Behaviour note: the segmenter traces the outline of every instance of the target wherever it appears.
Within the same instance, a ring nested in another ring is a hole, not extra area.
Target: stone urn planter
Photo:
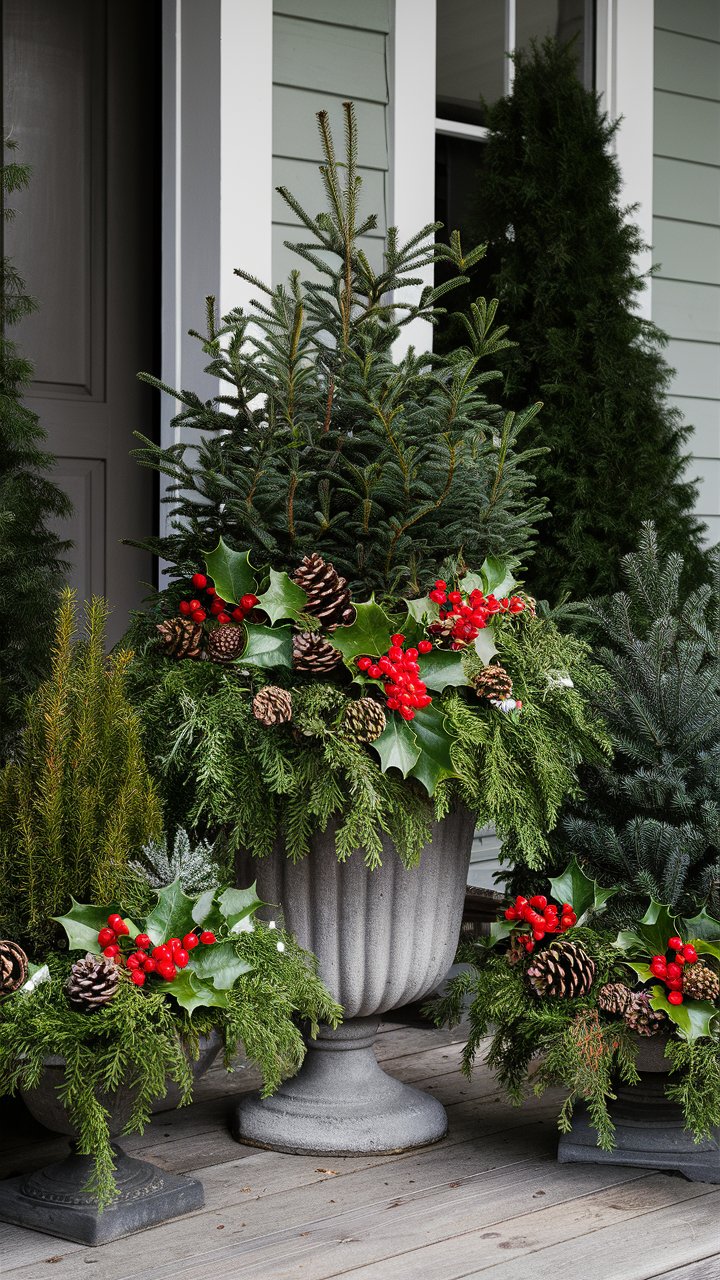
[[[309,1040],[307,1056],[299,1073],[265,1101],[255,1094],[244,1098],[236,1112],[233,1131],[238,1141],[295,1153],[333,1155],[398,1151],[435,1142],[445,1135],[448,1120],[439,1101],[388,1076],[377,1062],[372,1047],[381,1014],[427,996],[450,969],[457,947],[474,826],[473,815],[460,809],[433,826],[431,843],[423,850],[418,868],[405,870],[388,838],[383,839],[383,866],[370,872],[359,852],[343,863],[337,862],[333,826],[313,838],[310,855],[295,864],[279,850],[252,865],[261,899],[282,907],[286,925],[301,945],[318,956],[320,976],[344,1010],[344,1022],[337,1030],[322,1026],[317,1040]]]
[[[571,1132],[561,1136],[557,1156],[560,1163],[586,1163],[640,1167],[680,1173],[690,1180],[720,1183],[720,1129],[715,1130],[712,1138],[696,1144],[692,1135],[685,1127],[681,1108],[667,1099],[664,1092],[670,1065],[664,1056],[667,1037],[657,1036],[650,1038],[641,1038],[637,1060],[642,1082],[635,1086],[616,1086],[617,1100],[609,1106],[611,1118],[616,1127],[616,1147],[611,1151],[604,1151],[596,1146],[597,1137],[584,1107],[577,1107]]]
[[[32,1116],[48,1129],[71,1138],[71,1152],[65,1159],[32,1173],[0,1182],[0,1220],[87,1245],[104,1244],[204,1206],[203,1185],[196,1179],[166,1172],[147,1162],[127,1155],[118,1144],[113,1143],[116,1166],[115,1179],[119,1194],[110,1206],[99,1212],[93,1196],[84,1189],[93,1171],[94,1161],[92,1156],[78,1154],[75,1148],[76,1131],[59,1096],[64,1080],[64,1060],[58,1056],[46,1059],[44,1073],[35,1089],[21,1089],[21,1095]],[[135,1093],[129,1087],[98,1098],[108,1113],[108,1125],[111,1137],[121,1133],[132,1113]],[[194,1074],[207,1068],[220,1047],[219,1041],[207,1046],[194,1067]]]

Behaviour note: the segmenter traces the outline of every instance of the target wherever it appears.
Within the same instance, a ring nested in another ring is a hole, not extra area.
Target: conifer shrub
[[[27,701],[25,726],[15,759],[8,762],[0,775],[0,933],[33,948],[48,946],[59,937],[50,917],[59,915],[69,908],[71,898],[103,902],[129,897],[134,878],[128,864],[161,829],[160,801],[144,760],[138,716],[126,697],[127,673],[132,654],[123,650],[106,659],[104,648],[107,605],[99,598],[86,605],[84,631],[77,641],[74,593],[65,589],[57,616],[50,675]]]

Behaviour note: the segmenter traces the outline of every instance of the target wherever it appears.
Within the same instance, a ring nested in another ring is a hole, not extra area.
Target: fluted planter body
[[[317,1040],[310,1041],[303,1069],[270,1099],[245,1098],[237,1111],[235,1133],[240,1141],[295,1152],[327,1154],[396,1151],[436,1141],[444,1135],[448,1123],[442,1106],[434,1099],[384,1074],[371,1049],[381,1014],[427,996],[451,968],[459,935],[474,823],[471,813],[460,809],[433,826],[431,843],[424,849],[417,869],[404,869],[391,842],[385,837],[382,867],[369,872],[359,852],[343,863],[337,861],[333,828],[315,835],[309,856],[295,864],[279,851],[253,865],[261,899],[282,906],[286,925],[302,945],[318,956],[320,975],[344,1010],[344,1023],[335,1031],[323,1026]]]
[[[716,1129],[711,1137],[697,1144],[685,1126],[681,1106],[669,1101],[665,1095],[669,1064],[664,1055],[666,1039],[663,1035],[640,1039],[637,1061],[641,1082],[634,1086],[616,1085],[616,1099],[608,1106],[615,1128],[615,1146],[612,1151],[604,1151],[597,1147],[597,1134],[590,1124],[586,1107],[578,1107],[573,1119],[571,1131],[560,1138],[557,1160],[562,1163],[592,1163],[649,1168],[680,1173],[690,1180],[720,1183],[720,1129]]]

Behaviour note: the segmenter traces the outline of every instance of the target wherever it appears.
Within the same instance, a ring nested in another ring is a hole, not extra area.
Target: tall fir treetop
[[[255,563],[286,569],[314,550],[332,561],[357,593],[423,595],[441,568],[465,564],[478,568],[487,555],[505,556],[516,563],[530,551],[543,504],[533,497],[528,467],[532,452],[519,448],[518,437],[539,406],[508,415],[486,399],[496,357],[508,346],[505,327],[495,324],[496,304],[478,300],[463,319],[463,344],[447,356],[435,357],[413,351],[396,360],[392,347],[404,326],[419,317],[436,324],[444,296],[464,281],[483,250],[464,253],[457,233],[445,244],[433,241],[438,225],[428,225],[403,244],[394,227],[387,231],[383,268],[375,271],[363,249],[363,237],[376,226],[376,216],[360,217],[356,126],[352,104],[345,103],[345,158],[338,160],[325,111],[318,116],[324,162],[320,168],[327,209],[312,217],[286,188],[277,189],[308,234],[300,243],[288,245],[313,271],[308,280],[294,270],[287,285],[272,288],[238,270],[257,289],[258,300],[249,311],[235,309],[217,325],[213,299],[208,299],[207,334],[196,334],[208,359],[207,371],[220,382],[220,394],[205,403],[192,391],[176,392],[144,374],[145,381],[179,398],[182,408],[174,423],[184,441],[163,449],[143,437],[138,459],[170,477],[171,532],[150,545],[180,576],[196,568],[202,551],[215,545],[219,536],[236,549],[249,549]],[[451,277],[438,288],[426,287],[416,302],[407,287],[422,283],[419,272],[437,262],[445,263]]]

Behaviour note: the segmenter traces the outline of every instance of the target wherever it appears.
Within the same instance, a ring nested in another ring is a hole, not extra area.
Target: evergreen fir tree
[[[639,551],[624,557],[621,567],[628,587],[605,605],[595,604],[591,609],[606,642],[594,654],[608,674],[609,684],[596,702],[608,726],[616,753],[613,762],[580,770],[587,800],[573,805],[556,836],[558,866],[573,853],[602,885],[618,884],[621,892],[608,904],[614,915],[628,922],[638,910],[641,916],[650,895],[691,917],[698,905],[709,900],[716,913],[720,906],[720,560],[716,561],[715,588],[704,585],[687,595],[680,588],[684,562],[678,554],[660,555],[653,526],[644,526]]]
[[[325,111],[318,115],[325,162],[320,170],[328,209],[313,218],[284,187],[278,190],[305,228],[305,241],[290,247],[315,270],[314,280],[301,282],[299,270],[273,290],[239,270],[257,289],[260,300],[251,311],[235,310],[217,326],[212,298],[208,300],[208,332],[199,338],[222,393],[205,403],[192,391],[175,392],[145,374],[145,380],[179,398],[183,407],[174,424],[186,441],[163,449],[145,438],[138,459],[170,477],[171,533],[150,543],[180,577],[197,570],[202,550],[214,547],[220,535],[230,546],[280,570],[296,566],[304,555],[317,551],[362,594],[422,596],[440,572],[465,563],[479,567],[487,555],[506,556],[514,565],[529,552],[543,504],[534,498],[527,465],[533,452],[519,450],[518,439],[538,406],[508,415],[487,400],[485,386],[495,374],[486,366],[506,348],[505,327],[495,325],[496,304],[479,300],[463,318],[463,344],[449,355],[435,358],[413,352],[395,360],[391,349],[403,326],[419,316],[435,324],[443,296],[463,281],[482,251],[463,254],[457,234],[447,245],[433,243],[434,225],[425,227],[402,246],[393,227],[388,231],[383,270],[375,273],[363,251],[361,237],[376,225],[375,216],[359,216],[356,126],[351,104],[345,104],[346,152],[343,164],[336,157]],[[403,301],[403,290],[424,266],[438,261],[447,265],[450,279],[436,289],[426,288],[418,304]]]
[[[0,759],[8,750],[21,721],[24,698],[48,670],[50,654],[48,631],[40,622],[61,585],[67,567],[63,558],[70,545],[49,528],[47,522],[70,515],[70,500],[46,475],[54,459],[45,451],[46,436],[35,414],[21,400],[33,372],[7,331],[35,308],[12,262],[5,256],[0,263],[0,594],[4,602],[0,622]],[[28,183],[29,169],[11,161],[0,166],[0,200],[4,222],[11,218],[14,211],[7,206],[7,197]]]
[[[549,450],[532,461],[539,491],[548,497],[550,513],[532,566],[537,593],[555,603],[565,592],[577,599],[616,590],[621,586],[620,558],[636,546],[642,521],[653,519],[662,546],[684,548],[689,580],[707,579],[707,567],[699,541],[700,526],[692,513],[695,487],[686,477],[685,445],[691,432],[666,397],[672,374],[661,353],[667,338],[637,312],[637,302],[645,283],[634,262],[643,242],[630,212],[621,206],[621,177],[611,145],[616,128],[601,112],[598,95],[579,83],[573,50],[550,39],[516,55],[513,93],[490,108],[472,233],[490,246],[471,283],[499,298],[503,316],[517,345],[503,354],[507,396],[514,407],[541,399],[544,409],[529,427],[527,440]]]

